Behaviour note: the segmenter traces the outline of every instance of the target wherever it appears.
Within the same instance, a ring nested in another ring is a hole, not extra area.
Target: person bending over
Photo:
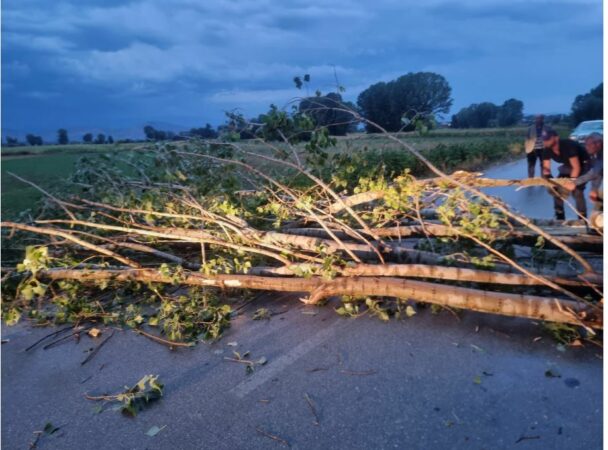
[[[561,164],[558,168],[558,178],[569,178],[571,182],[575,183],[588,167],[589,156],[583,147],[574,141],[567,139],[561,139],[555,130],[546,127],[542,134],[543,143],[544,147],[542,155],[542,173],[544,178],[551,178],[551,160]],[[587,217],[586,204],[584,196],[585,182],[576,186],[572,193],[575,200],[577,213],[582,217]],[[554,204],[555,216],[557,220],[565,220],[564,200],[559,193],[549,191],[554,199]]]

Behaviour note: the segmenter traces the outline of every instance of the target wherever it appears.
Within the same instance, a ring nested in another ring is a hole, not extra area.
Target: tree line
[[[430,72],[407,73],[392,81],[375,83],[360,93],[355,103],[344,101],[341,94],[345,89],[338,85],[336,91],[323,95],[317,90],[314,95],[308,95],[311,78],[308,74],[293,79],[297,89],[305,87],[307,93],[289,113],[271,105],[269,111],[249,120],[236,113],[228,113],[227,122],[216,129],[208,123],[204,127],[192,128],[187,132],[177,133],[170,131],[159,130],[150,125],[143,127],[145,139],[151,141],[180,140],[191,138],[214,139],[220,136],[237,139],[249,139],[260,137],[269,140],[285,140],[285,133],[305,141],[311,138],[313,129],[324,128],[329,136],[343,136],[358,129],[358,124],[354,119],[354,112],[389,132],[411,131],[417,130],[423,133],[437,126],[436,116],[448,114],[453,103],[451,95],[452,90],[447,80],[441,75]],[[489,102],[475,103],[463,108],[451,117],[450,128],[480,128],[513,126],[522,122],[524,105],[521,100],[510,98],[499,105]],[[567,119],[574,126],[583,120],[603,119],[603,82],[587,93],[579,95],[574,99],[569,117],[554,115],[553,120]],[[94,137],[92,133],[86,133],[82,138],[82,142],[96,144],[113,143],[114,139],[101,133]],[[58,130],[57,144],[64,145],[69,143],[68,132],[62,128]],[[39,136],[28,134],[25,141],[30,145],[42,145],[44,140]],[[6,146],[20,145],[17,138],[6,136]],[[368,133],[381,132],[377,127],[366,124],[365,129]]]
[[[20,143],[18,139],[10,136],[6,136],[5,140],[8,147],[18,146],[26,144],[30,146],[38,146],[45,145],[42,136],[31,134],[27,134],[25,138],[25,143]],[[106,137],[106,134],[99,133],[95,138],[92,133],[87,133],[82,136],[82,142],[86,144],[112,144],[115,142],[113,137],[110,135]],[[67,129],[61,128],[57,130],[57,139],[56,144],[61,145],[68,145],[70,142]],[[50,141],[49,144],[53,144]]]

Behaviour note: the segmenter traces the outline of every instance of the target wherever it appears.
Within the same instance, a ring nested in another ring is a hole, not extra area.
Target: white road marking
[[[269,380],[317,346],[325,342],[334,334],[348,324],[348,320],[339,319],[327,325],[328,326],[298,345],[290,351],[277,359],[271,362],[266,366],[236,386],[230,391],[238,397],[242,398]]]

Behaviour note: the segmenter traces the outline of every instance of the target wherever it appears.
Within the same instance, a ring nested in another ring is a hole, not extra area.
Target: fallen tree
[[[543,226],[513,212],[497,200],[477,190],[474,185],[555,185],[554,180],[486,180],[475,174],[458,173],[450,177],[425,162],[439,177],[419,180],[407,171],[389,180],[380,170],[353,178],[351,161],[326,157],[325,148],[332,143],[324,130],[313,130],[305,149],[287,136],[281,149],[273,144],[252,149],[251,145],[198,141],[142,148],[128,157],[126,169],[111,159],[82,161],[73,181],[83,192],[67,199],[40,189],[47,197],[42,214],[26,223],[5,221],[1,225],[7,239],[16,233],[23,241],[37,235],[21,264],[5,273],[3,309],[11,322],[25,311],[35,320],[114,320],[134,326],[161,326],[170,339],[192,338],[201,328],[217,337],[226,319],[226,309],[217,305],[223,291],[237,289],[302,293],[303,302],[311,305],[333,296],[391,298],[398,302],[415,301],[476,311],[579,325],[591,331],[602,327],[601,235],[574,233],[570,227]],[[119,299],[143,293],[154,302],[151,312]],[[517,256],[514,244],[530,247],[530,260]],[[190,296],[169,291],[174,286],[193,286]],[[102,300],[83,301],[83,296]],[[107,295],[110,290],[123,296]]]

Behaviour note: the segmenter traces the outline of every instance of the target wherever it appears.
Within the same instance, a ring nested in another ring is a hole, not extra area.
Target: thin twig
[[[61,342],[77,336],[84,332],[89,330],[89,329],[93,328],[93,325],[89,325],[89,326],[84,328],[80,330],[78,330],[71,334],[62,338],[60,338],[48,344],[43,347],[43,350],[46,350],[55,346]]]
[[[96,355],[101,348],[102,347],[114,336],[115,332],[114,330],[110,335],[106,338],[92,351],[90,353],[81,363],[81,366],[85,365],[88,362]]]
[[[191,347],[194,345],[191,343],[185,343],[173,341],[166,340],[157,336],[149,334],[145,332],[140,329],[134,329],[133,331],[146,337],[156,342],[161,343],[167,345],[171,347]]]
[[[345,370],[341,370],[341,373],[348,375],[359,376],[366,376],[375,374],[378,372],[375,370],[359,371]]]
[[[304,393],[304,397],[307,402],[314,417],[314,421],[313,424],[318,426],[319,425],[320,425],[319,417],[315,408],[315,406],[312,400],[307,393]]]
[[[49,338],[57,335],[74,328],[72,325],[66,327],[47,335],[40,339],[35,342],[28,347],[24,350],[26,352],[30,350],[40,343]]]
[[[276,435],[273,435],[264,430],[259,427],[256,427],[256,431],[261,434],[271,439],[289,447],[291,447],[290,446],[289,442]]]

